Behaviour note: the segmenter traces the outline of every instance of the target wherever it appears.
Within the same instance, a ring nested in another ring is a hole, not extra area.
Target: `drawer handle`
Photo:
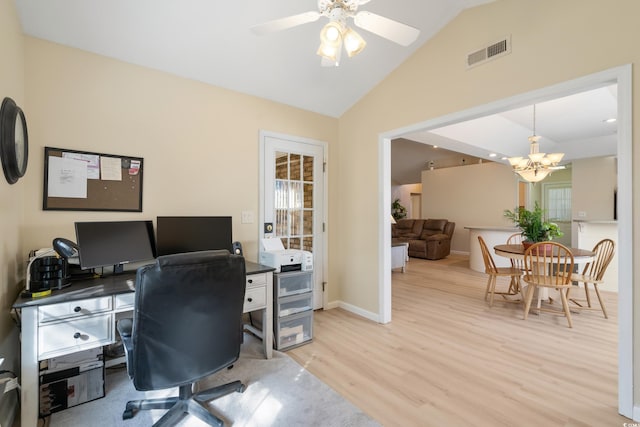
[[[74,339],[77,339],[81,337],[81,333],[77,332],[73,335]]]
[[[250,297],[248,298],[247,299],[248,302],[252,302],[254,300]]]
[[[79,306],[77,306],[74,308],[74,312],[78,313],[79,312],[83,309]]]
[[[253,280],[252,279],[248,279],[247,281],[249,284],[253,283]]]

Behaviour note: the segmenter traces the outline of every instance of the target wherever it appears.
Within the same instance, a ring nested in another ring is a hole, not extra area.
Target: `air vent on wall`
[[[471,68],[486,62],[508,54],[511,52],[511,37],[507,36],[484,47],[468,54],[466,60],[467,64],[467,68]]]

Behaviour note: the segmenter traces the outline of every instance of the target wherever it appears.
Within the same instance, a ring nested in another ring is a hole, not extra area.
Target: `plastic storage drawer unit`
[[[276,332],[276,342],[279,349],[286,349],[303,344],[311,340],[312,336],[313,311],[308,311],[281,318],[279,322],[280,326]]]
[[[278,298],[302,293],[311,292],[313,289],[313,271],[301,271],[299,272],[293,272],[281,273],[276,275]]]
[[[279,299],[275,301],[276,307],[274,311],[275,315],[279,317],[282,317],[291,315],[306,311],[312,310],[313,302],[313,294],[308,292],[309,293],[302,294],[279,298]]]

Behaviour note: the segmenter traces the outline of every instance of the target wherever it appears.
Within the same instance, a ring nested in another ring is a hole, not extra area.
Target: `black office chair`
[[[154,426],[173,426],[188,413],[213,426],[223,426],[223,421],[208,411],[204,405],[209,401],[236,391],[242,393],[246,387],[239,380],[193,394],[192,387],[195,382],[229,366],[238,360],[242,338],[242,315],[245,287],[245,265],[243,257],[221,250],[162,256],[153,264],[139,268],[136,277],[135,308],[133,319],[122,319],[117,324],[125,349],[128,372],[137,390],[142,391],[179,387],[179,397],[131,401],[127,403],[122,419],[132,418],[137,410],[154,409],[170,409]]]

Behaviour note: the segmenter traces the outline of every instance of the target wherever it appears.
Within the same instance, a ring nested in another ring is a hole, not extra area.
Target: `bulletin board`
[[[63,149],[50,147],[45,147],[44,166],[43,210],[125,211],[142,212],[143,164],[143,158]]]

